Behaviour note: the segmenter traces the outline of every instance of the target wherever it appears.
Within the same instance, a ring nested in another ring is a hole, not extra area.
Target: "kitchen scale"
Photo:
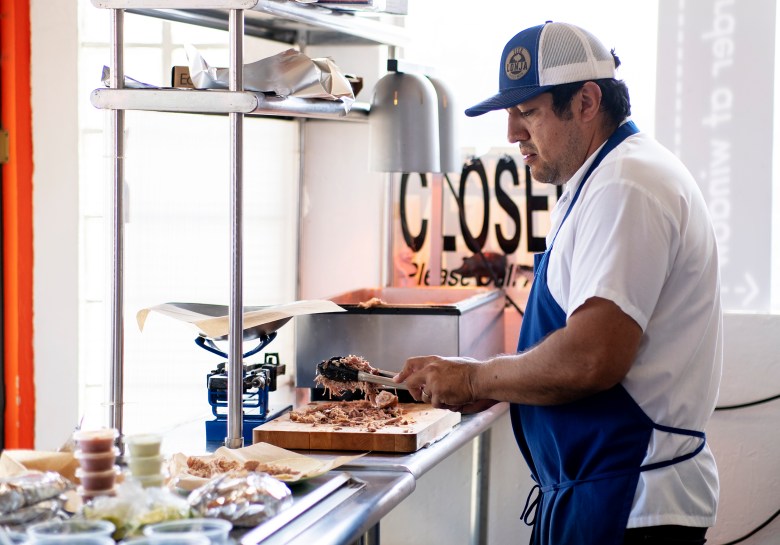
[[[246,444],[252,444],[252,433],[254,428],[281,415],[291,409],[293,405],[288,405],[272,410],[269,405],[269,392],[276,390],[278,376],[285,374],[286,366],[280,362],[278,353],[266,353],[263,360],[258,363],[246,363],[246,359],[258,353],[270,344],[277,337],[277,330],[292,318],[286,317],[267,323],[245,329],[242,338],[243,342],[257,342],[254,347],[242,354],[242,435]],[[228,384],[227,353],[217,346],[217,342],[228,340],[228,335],[217,337],[210,337],[201,332],[195,340],[196,345],[224,359],[215,368],[208,372],[206,377],[207,397],[214,419],[205,421],[206,443],[223,442],[227,436]],[[228,307],[222,305],[200,304],[184,304],[179,303],[179,307],[210,316],[225,316],[228,312]],[[245,307],[246,311],[260,310],[265,307]]]

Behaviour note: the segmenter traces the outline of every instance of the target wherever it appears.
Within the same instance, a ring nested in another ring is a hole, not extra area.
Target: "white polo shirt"
[[[716,241],[706,204],[694,179],[678,159],[647,134],[640,133],[629,137],[608,155],[591,175],[556,239],[548,267],[548,290],[568,316],[587,300],[595,296],[611,300],[638,323],[644,332],[636,359],[622,384],[651,420],[665,426],[703,431],[716,403],[722,364],[722,321]],[[661,525],[710,526],[714,525],[719,489],[716,463],[708,446],[692,459],[668,467],[641,472],[628,524],[628,528]],[[701,439],[654,430],[644,464],[671,459],[695,450]],[[595,152],[569,181],[552,214],[552,225],[546,241],[549,247],[583,175],[595,157]]]

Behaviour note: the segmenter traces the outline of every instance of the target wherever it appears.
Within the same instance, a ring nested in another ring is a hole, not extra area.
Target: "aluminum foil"
[[[277,514],[292,505],[293,501],[291,492],[287,485],[264,473],[250,472],[246,474],[233,472],[220,475],[194,491],[187,498],[192,510],[202,517],[213,517],[225,519],[240,527],[253,527]]]
[[[243,84],[245,90],[270,93],[283,97],[316,98],[343,102],[347,112],[355,99],[350,82],[330,58],[310,58],[295,49],[289,49],[276,55],[248,64],[244,65]],[[229,83],[228,68],[211,67],[194,47],[186,46],[189,64],[190,78],[197,89],[227,89]]]
[[[71,516],[65,511],[66,496],[58,496],[58,497],[46,500],[27,506],[23,507],[12,512],[0,515],[0,525],[15,530],[24,531],[26,527],[34,523],[50,521],[55,519],[64,520]]]
[[[0,514],[4,515],[48,499],[54,498],[73,487],[72,483],[56,472],[45,472],[41,473],[28,473],[0,480]]]
[[[123,87],[127,89],[151,89],[160,88],[153,85],[141,82],[125,75],[124,80]],[[101,76],[101,81],[106,88],[110,87],[110,68],[107,66],[103,66]]]

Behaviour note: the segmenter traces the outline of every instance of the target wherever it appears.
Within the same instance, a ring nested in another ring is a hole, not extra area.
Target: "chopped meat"
[[[295,475],[301,473],[285,466],[277,466],[272,463],[264,463],[254,460],[248,460],[243,462],[220,456],[216,456],[209,458],[203,458],[190,456],[187,460],[188,472],[191,475],[203,478],[210,478],[216,475],[233,471],[256,472],[263,472],[273,476],[276,475]]]
[[[376,397],[375,404],[378,408],[383,409],[389,407],[396,406],[398,403],[398,397],[395,395],[387,391],[381,391]]]
[[[347,392],[351,392],[357,390],[362,390],[368,399],[372,401],[375,399],[379,391],[379,386],[373,383],[354,381],[350,382],[332,380],[327,378],[320,374],[315,375],[315,383],[322,386],[333,395],[340,396]],[[377,370],[371,366],[369,362],[360,356],[352,355],[323,362],[323,367],[334,366],[344,366],[366,373],[378,375],[379,374]]]
[[[354,427],[362,427],[368,431],[373,432],[388,425],[405,426],[415,422],[404,416],[404,410],[397,404],[397,397],[395,402],[383,407],[379,407],[366,400],[330,402],[309,405],[291,412],[290,419],[295,422],[309,423],[313,426],[333,425],[335,429]]]
[[[389,304],[380,298],[376,297],[369,298],[369,300],[358,303],[358,307],[363,309],[367,309],[382,306],[386,306]]]

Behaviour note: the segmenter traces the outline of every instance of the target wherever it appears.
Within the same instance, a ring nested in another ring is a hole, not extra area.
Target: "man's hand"
[[[431,403],[433,407],[442,408],[468,413],[483,410],[496,402],[479,399],[478,395],[474,390],[474,377],[481,362],[470,358],[446,358],[438,356],[425,356],[409,358],[403,369],[395,378],[395,382],[405,382],[413,398],[427,403]]]

